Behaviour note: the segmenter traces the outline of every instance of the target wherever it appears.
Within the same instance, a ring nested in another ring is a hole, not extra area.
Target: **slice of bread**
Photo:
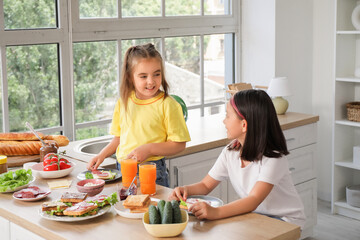
[[[61,197],[61,202],[65,202],[76,203],[81,202],[85,200],[87,196],[87,193],[79,193],[69,192],[65,192]]]
[[[97,208],[97,205],[94,203],[80,202],[71,207],[69,207],[65,210],[63,211],[64,215],[71,216],[79,216],[89,212]]]
[[[53,211],[53,214],[58,215],[63,215],[63,211],[68,208],[68,206],[62,202],[58,200],[56,201],[48,202],[44,202],[42,205],[42,211]]]
[[[150,203],[150,199],[149,195],[129,195],[123,203],[123,205],[125,208],[129,208],[144,207],[145,205]]]

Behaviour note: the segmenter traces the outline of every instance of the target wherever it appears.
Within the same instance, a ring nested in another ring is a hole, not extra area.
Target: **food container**
[[[56,153],[58,152],[58,148],[56,144],[57,143],[48,143],[48,144],[44,146],[44,144],[40,149],[40,162],[43,162],[44,158],[45,155],[49,153]]]
[[[8,171],[7,166],[7,156],[3,155],[0,155],[0,174],[4,173]]]
[[[355,186],[350,186],[346,187],[346,196],[347,204],[349,204],[351,206],[360,208],[360,185],[353,185]]]
[[[188,222],[188,213],[184,210],[181,209],[182,221],[181,223],[163,224],[149,224],[149,212],[146,212],[143,217],[143,223],[145,228],[149,234],[155,237],[173,237],[178,235],[181,234],[186,227]]]
[[[104,189],[105,181],[101,179],[86,179],[78,182],[76,186],[78,191],[82,193],[86,193],[90,196],[93,196],[98,194]],[[91,186],[86,186],[89,185]]]

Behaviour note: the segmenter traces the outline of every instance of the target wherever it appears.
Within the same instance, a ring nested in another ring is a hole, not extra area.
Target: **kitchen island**
[[[77,174],[86,170],[86,164],[79,161],[72,161],[76,163],[76,167],[72,173],[64,178],[73,181],[70,189],[62,189],[52,190],[51,194],[45,199],[35,202],[25,202],[16,200],[12,197],[12,193],[2,193],[0,196],[0,229],[1,239],[22,239],[27,240],[50,239],[54,240],[75,239],[84,239],[88,240],[97,239],[156,239],[146,232],[141,219],[130,219],[119,216],[113,208],[108,212],[102,216],[84,221],[76,222],[59,222],[43,219],[39,214],[42,202],[59,199],[64,191],[76,191]],[[197,220],[194,216],[190,216],[188,224],[186,228],[182,234],[171,239],[272,239],[298,239],[300,236],[300,228],[295,225],[254,213],[247,214],[215,221],[203,221]],[[157,186],[157,193],[152,197],[166,200],[172,189]],[[106,184],[102,193],[107,194],[111,194],[117,190],[117,184],[121,185],[121,181]],[[45,179],[37,178],[33,184],[42,188],[47,188],[47,182],[51,179]]]

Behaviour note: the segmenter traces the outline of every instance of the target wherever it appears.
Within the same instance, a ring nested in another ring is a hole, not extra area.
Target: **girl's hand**
[[[199,219],[205,219],[214,220],[218,218],[219,218],[219,212],[218,214],[219,208],[215,208],[204,202],[199,202],[194,204],[188,209],[188,211],[193,213],[193,215]]]
[[[171,194],[168,199],[171,200],[177,200],[177,201],[181,200],[186,201],[188,194],[187,189],[184,187],[176,187]]]
[[[88,162],[87,167],[88,170],[94,170],[98,168],[100,164],[104,161],[104,158],[103,158],[98,155],[94,157]]]
[[[149,144],[145,144],[141,146],[140,146],[135,149],[129,154],[128,154],[127,158],[130,159],[135,159],[140,163],[144,161],[149,157],[150,157],[150,146]]]

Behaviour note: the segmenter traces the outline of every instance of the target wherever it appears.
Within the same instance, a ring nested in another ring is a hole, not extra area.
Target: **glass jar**
[[[56,143],[46,143],[48,144],[44,146],[44,144],[40,149],[40,162],[43,162],[44,158],[45,155],[49,153],[57,153],[58,151],[58,149]]]
[[[1,155],[0,156],[0,174],[3,173],[7,172],[8,168],[7,170],[7,156]]]

